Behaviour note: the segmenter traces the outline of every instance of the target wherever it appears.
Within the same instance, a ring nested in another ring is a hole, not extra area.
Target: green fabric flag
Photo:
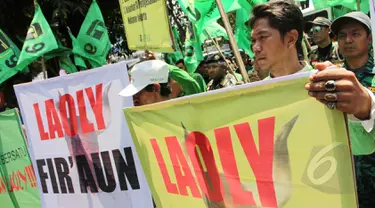
[[[38,58],[46,53],[58,48],[58,45],[54,35],[48,23],[43,14],[39,5],[36,6],[35,14],[28,31],[21,53],[19,59],[17,63],[17,69],[23,69]]]
[[[182,44],[180,38],[179,32],[178,32],[176,27],[174,26],[172,26],[173,37],[174,39],[174,44],[176,52],[172,53],[169,53],[167,56],[169,60],[169,63],[173,64],[177,61],[184,58],[181,49],[182,51]]]
[[[81,67],[81,69],[86,70],[87,68],[87,66],[84,59],[80,56],[78,55],[74,55],[74,62],[76,66]]]
[[[18,48],[4,32],[0,29],[0,84],[4,82],[16,74],[20,71],[28,71],[28,68],[26,67],[25,66],[24,70],[16,68],[20,52]]]
[[[58,41],[58,48],[53,50],[49,52],[44,55],[44,58],[46,61],[51,59],[55,57],[66,56],[68,56],[72,54],[72,49],[64,47],[61,43],[61,42]]]
[[[0,113],[0,155],[8,155],[7,160],[3,160],[0,163],[0,199],[1,207],[33,208],[41,208],[40,196],[38,187],[31,160],[28,151],[20,120],[18,111],[15,108],[4,112]]]
[[[238,45],[239,49],[243,49],[250,57],[253,57],[253,53],[251,49],[251,43],[250,38],[251,34],[251,30],[246,23],[249,19],[250,10],[245,9],[241,9],[236,12],[236,22],[235,35],[235,39]]]
[[[69,57],[70,56],[60,56],[59,58],[60,68],[65,70],[68,74],[76,72],[78,72],[77,68],[76,67],[73,63]]]
[[[195,16],[196,18],[195,22],[197,29],[197,34],[201,34],[203,31],[204,27],[205,27],[220,18],[221,16],[219,11],[215,0],[195,0],[194,2],[195,12]],[[228,13],[237,10],[241,8],[241,6],[238,2],[238,0],[222,0],[222,2],[225,12]]]
[[[103,17],[99,7],[96,1],[94,0],[91,5],[86,16],[79,33],[76,39],[72,34],[71,36],[73,44],[73,54],[78,55],[88,60],[93,67],[98,67],[102,66],[106,64],[106,57],[111,47],[110,39],[109,38],[107,29],[105,25]]]
[[[200,34],[200,40],[203,42],[208,39],[210,39],[210,38],[206,32],[205,29],[209,33],[212,38],[219,37],[221,36],[225,38],[224,39],[228,40],[228,36],[225,29],[221,25],[216,22],[213,22],[208,25],[204,27],[204,31],[201,33]]]
[[[195,72],[195,71],[200,63],[203,59],[203,56],[201,42],[199,39],[199,37],[196,32],[196,28],[194,24],[190,22],[189,22],[187,27],[186,34],[186,38],[184,48],[185,56],[184,61],[188,72],[191,73]]]
[[[316,10],[321,9],[338,5],[341,5],[353,10],[356,10],[357,8],[356,4],[356,0],[313,0],[314,7]]]

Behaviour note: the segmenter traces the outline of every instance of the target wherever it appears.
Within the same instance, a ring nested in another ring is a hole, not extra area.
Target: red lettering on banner
[[[76,92],[78,103],[79,114],[81,127],[82,129],[82,133],[86,133],[93,132],[94,130],[94,125],[93,123],[89,123],[87,116],[86,110],[86,106],[85,104],[83,90],[80,90]]]
[[[191,132],[186,139],[187,150],[197,177],[197,179],[200,185],[201,189],[209,200],[216,202],[223,202],[223,186],[215,161],[212,149],[209,141],[207,137],[203,133],[199,132]],[[204,164],[207,170],[207,177],[204,171],[202,164],[202,162],[199,158],[198,152],[195,146],[198,146],[202,156]]]
[[[41,140],[48,140],[49,138],[48,132],[45,131],[41,115],[40,111],[39,106],[36,102],[35,104],[33,104],[35,114],[37,121],[38,128],[40,135]]]
[[[248,191],[244,191],[242,187],[237,166],[235,161],[236,161],[234,154],[233,149],[230,131],[229,127],[222,127],[224,128],[215,129],[214,131],[216,139],[218,149],[221,161],[225,176],[228,182],[229,189],[230,189],[233,201],[236,204],[240,204],[251,205],[256,206],[256,204],[252,193]]]
[[[166,137],[165,139],[169,152],[170,157],[172,164],[176,177],[177,184],[179,189],[180,195],[188,196],[187,189],[187,187],[189,187],[193,196],[197,198],[201,198],[201,196],[196,183],[193,176],[186,159],[184,155],[176,137]],[[182,170],[183,172],[180,171]]]
[[[158,162],[159,168],[161,172],[164,182],[166,186],[167,191],[172,194],[179,194],[177,188],[176,184],[172,183],[164,160],[156,139],[151,139],[150,141],[154,151],[156,158]]]
[[[82,90],[77,90],[75,99],[71,94],[65,94],[60,97],[59,106],[55,106],[53,98],[44,102],[46,111],[44,115],[47,117],[48,132],[46,132],[43,122],[42,115],[38,103],[33,104],[36,119],[41,140],[47,140],[56,138],[56,132],[59,139],[65,135],[70,136],[75,136],[78,132],[79,126],[82,130],[82,133],[90,133],[98,130],[102,130],[106,128],[103,113],[103,84],[99,84],[95,86],[95,94],[91,86]],[[88,106],[85,101],[85,93],[88,100],[92,111],[95,117],[96,128],[95,130],[94,122],[90,122],[87,115]],[[80,122],[78,127],[78,116]],[[55,110],[59,108],[59,111]]]
[[[217,202],[224,202],[224,188],[222,180],[226,179],[234,204],[257,206],[254,197],[254,193],[244,190],[242,186],[236,161],[233,148],[231,135],[229,127],[223,127],[214,130],[219,154],[225,177],[221,177],[218,170],[211,145],[206,135],[200,132],[191,132],[186,139],[186,146],[199,186],[203,193],[210,201]],[[259,152],[258,150],[249,123],[242,123],[233,126],[236,132],[248,162],[254,173],[260,200],[262,207],[273,207],[278,208],[274,186],[273,173],[274,141],[275,117],[258,120],[259,144]],[[151,143],[153,148],[168,192],[173,194],[188,195],[186,188],[189,187],[194,197],[201,197],[193,175],[176,137],[174,136],[165,138],[175,175],[179,192],[178,194],[176,185],[171,182],[164,160],[156,139],[151,139]],[[198,156],[200,151],[202,159]]]
[[[51,100],[47,100],[45,103],[46,107],[46,113],[48,124],[49,133],[50,139],[56,138],[56,136],[55,132],[57,132],[59,138],[64,136],[62,129],[62,126],[54,104],[54,102],[51,98]]]
[[[97,129],[99,130],[106,129],[103,114],[103,110],[102,88],[103,84],[99,84],[97,85],[96,86],[96,99],[95,101],[94,94],[91,88],[86,88],[85,90],[88,97],[89,101],[94,113],[96,119],[97,125]]]
[[[69,136],[75,136],[78,132],[78,127],[76,111],[74,102],[74,98],[69,94],[66,94],[60,97],[60,113],[64,129],[65,133]],[[68,118],[67,115],[69,112],[69,118],[70,122],[68,122]],[[67,106],[68,104],[68,108],[67,110]]]
[[[255,144],[251,129],[248,123],[244,123],[236,125],[234,127],[246,156],[247,159],[254,173],[256,180],[261,203],[263,207],[277,207],[277,203],[275,193],[274,182],[272,174],[273,170],[274,142],[274,137],[275,117],[272,117],[264,119],[258,121],[259,143],[259,154]]]

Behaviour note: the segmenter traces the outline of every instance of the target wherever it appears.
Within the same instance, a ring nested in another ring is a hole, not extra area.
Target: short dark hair
[[[169,84],[170,78],[168,82],[169,83],[159,83],[160,85],[160,95],[164,97],[169,97],[171,95],[172,91],[172,90]],[[154,84],[149,84],[151,85],[147,85],[144,89],[148,92],[152,92],[155,91]]]
[[[284,0],[277,0],[271,1],[266,3],[257,5],[253,8],[251,17],[249,21],[250,28],[253,29],[254,25],[255,25],[256,21],[262,18],[268,18],[269,25],[273,28],[278,30],[280,32],[281,38],[285,37],[286,33],[294,29],[298,31],[298,38],[296,43],[296,47],[297,51],[301,48],[303,33],[304,24],[303,15],[300,9],[294,4]]]
[[[180,59],[176,61],[175,64],[176,65],[180,64],[181,63],[185,65],[184,63],[184,59]]]

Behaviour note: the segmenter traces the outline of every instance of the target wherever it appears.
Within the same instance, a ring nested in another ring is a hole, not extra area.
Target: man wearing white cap
[[[165,101],[171,99],[171,89],[169,83],[169,73],[168,64],[162,61],[158,60],[149,60],[136,64],[131,71],[131,75],[132,81],[130,85],[129,85],[118,94],[126,97],[133,96],[134,106],[138,106],[150,104]]]

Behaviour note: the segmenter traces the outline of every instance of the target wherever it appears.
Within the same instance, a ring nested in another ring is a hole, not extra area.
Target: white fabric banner
[[[153,207],[151,194],[141,166],[123,114],[122,109],[133,105],[131,98],[125,98],[117,95],[129,82],[126,65],[126,61],[87,71],[59,77],[33,83],[29,83],[15,86],[15,90],[26,129],[32,159],[40,190],[43,207],[53,208],[58,207],[74,208],[121,207],[134,208]]]

